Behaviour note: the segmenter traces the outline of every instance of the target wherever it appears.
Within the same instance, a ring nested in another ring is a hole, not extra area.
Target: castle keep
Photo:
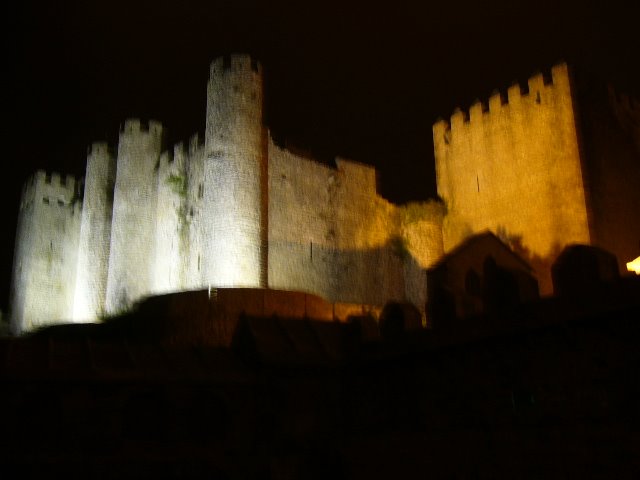
[[[636,257],[640,248],[640,225],[636,218],[640,201],[640,108],[636,102],[612,93],[605,103],[578,110],[577,93],[566,65],[554,67],[551,77],[533,76],[525,91],[516,86],[490,98],[488,108],[481,103],[472,106],[469,115],[457,110],[450,122],[438,121],[433,128],[438,192],[442,200],[398,206],[383,199],[376,191],[376,172],[372,167],[340,158],[330,167],[275,145],[262,121],[263,85],[261,65],[246,56],[236,55],[212,62],[207,90],[206,138],[193,137],[187,146],[178,143],[171,151],[162,151],[162,124],[128,119],[122,127],[115,155],[103,142],[90,146],[84,182],[38,172],[25,184],[20,209],[14,264],[12,299],[12,328],[19,333],[56,321],[91,321],[103,315],[122,311],[144,296],[175,291],[217,287],[263,287],[311,292],[331,301],[381,306],[389,300],[408,301],[423,311],[427,300],[426,270],[471,234],[491,229],[535,267],[543,293],[551,293],[547,267],[564,246],[571,243],[595,244],[614,252],[622,264]]]

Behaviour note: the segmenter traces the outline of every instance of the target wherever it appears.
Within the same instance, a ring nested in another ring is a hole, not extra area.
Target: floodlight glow
[[[636,275],[640,275],[640,256],[634,260],[626,264],[627,268],[627,270],[631,272],[635,272]]]

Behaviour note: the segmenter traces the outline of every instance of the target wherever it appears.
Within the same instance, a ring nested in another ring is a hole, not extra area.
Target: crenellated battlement
[[[263,72],[260,63],[248,55],[229,55],[211,62],[206,92],[205,130],[163,150],[163,125],[159,122],[129,118],[120,125],[118,145],[96,142],[87,148],[86,184],[73,176],[38,171],[25,183],[16,238],[14,329],[21,332],[58,319],[93,320],[101,313],[121,312],[143,297],[175,291],[233,286],[309,291],[337,301],[382,305],[389,300],[411,301],[422,310],[428,301],[426,270],[471,234],[488,230],[508,233],[509,239],[539,266],[542,282],[548,277],[546,263],[567,243],[590,243],[615,247],[622,238],[621,258],[635,258],[639,235],[632,207],[627,215],[624,206],[638,204],[636,165],[640,146],[640,106],[637,100],[611,90],[609,102],[600,97],[595,105],[582,105],[581,90],[573,91],[569,69],[564,63],[481,97],[434,124],[435,176],[440,201],[396,205],[378,194],[378,174],[373,166],[340,158],[330,159],[274,140],[265,125]],[[619,160],[620,171],[608,168]],[[596,203],[594,192],[605,200]]]
[[[528,92],[533,92],[544,89],[545,87],[553,84],[553,77],[546,75],[541,72],[536,72],[528,79],[527,84],[528,88]]]
[[[469,115],[467,111],[464,111],[459,108],[456,108],[450,119],[450,125],[451,129],[457,129],[469,121]]]
[[[210,64],[210,76],[213,77],[225,74],[229,72],[234,74],[241,73],[252,73],[258,75],[262,75],[262,66],[257,60],[253,59],[248,55],[238,54],[232,54],[217,58]]]
[[[498,90],[493,91],[487,102],[478,99],[466,110],[456,108],[448,121],[439,119],[433,127],[434,134],[443,135],[449,130],[455,130],[459,128],[463,128],[467,125],[485,121],[492,116],[499,115],[506,109],[521,109],[523,105],[536,104],[543,104],[550,90],[559,89],[568,89],[569,83],[569,72],[566,63],[561,63],[552,67],[548,73],[535,73],[523,84],[516,82],[509,87],[505,93]]]
[[[507,96],[497,90],[494,90],[491,95],[488,102],[488,108],[490,113],[496,112],[500,111],[503,106],[507,103]]]
[[[158,137],[162,136],[163,128],[161,122],[150,120],[147,122],[142,122],[140,119],[134,118],[125,120],[124,125],[122,125],[120,130],[121,134],[129,134],[133,135],[138,134],[149,134]]]
[[[79,182],[75,178],[73,175],[68,174],[63,176],[57,172],[53,172],[49,173],[43,170],[38,170],[30,179],[31,183],[38,185],[42,185],[52,189],[59,189],[64,191],[69,190],[74,190]]]
[[[76,180],[74,176],[70,175],[63,176],[56,172],[48,173],[43,170],[39,170],[29,178],[23,187],[20,208],[21,210],[30,206],[35,202],[41,202],[41,204],[62,207],[71,207],[73,214],[80,212],[82,205],[79,195],[83,186],[82,179]]]
[[[160,172],[164,172],[170,170],[183,167],[188,159],[188,154],[182,142],[175,144],[173,150],[168,150],[161,153],[158,162],[158,167]]]
[[[478,99],[476,99],[469,109],[468,120],[469,122],[481,121],[484,113],[488,111],[487,105]]]
[[[109,146],[106,142],[94,142],[88,146],[87,151],[87,155],[111,155],[111,150]]]

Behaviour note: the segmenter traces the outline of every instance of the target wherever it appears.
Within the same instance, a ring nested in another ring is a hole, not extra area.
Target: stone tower
[[[73,309],[81,210],[78,193],[80,184],[71,176],[62,177],[56,173],[49,175],[39,170],[25,185],[23,189],[18,222],[11,297],[12,312],[11,327],[14,333],[21,333],[51,323],[71,320]]]
[[[205,284],[219,286],[239,286],[262,287],[267,286],[267,169],[266,136],[262,121],[263,101],[263,83],[261,66],[245,54],[216,59],[211,65],[207,93],[207,108],[203,180],[204,184],[202,204],[203,231],[202,278]]]
[[[487,107],[479,101],[471,107],[468,115],[458,109],[449,122],[439,121],[433,128],[438,193],[448,207],[443,232],[445,251],[449,251],[470,235],[489,229],[510,243],[537,268],[542,293],[551,293],[550,265],[565,245],[573,243],[587,244],[591,242],[585,187],[571,77],[566,63],[553,67],[550,78],[539,74],[529,79],[527,89],[522,90],[518,84],[509,88],[507,99],[497,92],[490,98]]]
[[[111,224],[115,174],[115,161],[106,143],[94,143],[90,148],[88,154],[84,189],[82,217],[79,242],[77,275],[73,317],[75,321],[91,321],[104,313],[107,284],[111,233]]]
[[[161,155],[157,173],[157,202],[154,269],[151,280],[152,281],[150,293],[158,294],[185,289],[184,274],[189,263],[188,252],[188,227],[191,220],[188,216],[188,179],[185,171],[187,158],[181,144],[175,147],[172,156],[169,152],[165,152]]]
[[[162,141],[162,125],[157,122],[149,122],[148,126],[142,126],[139,120],[127,120],[119,136],[116,177],[114,194],[109,266],[106,299],[106,313],[112,313],[120,311],[152,290],[152,279],[154,267],[157,202],[157,171],[159,164]]]

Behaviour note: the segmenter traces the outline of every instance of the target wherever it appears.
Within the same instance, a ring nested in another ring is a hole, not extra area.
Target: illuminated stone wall
[[[591,86],[580,92],[565,65],[555,66],[548,77],[535,75],[523,90],[518,84],[508,89],[507,95],[493,94],[486,105],[478,102],[467,112],[456,111],[449,122],[439,121],[433,128],[438,192],[444,204],[435,201],[397,206],[378,196],[374,168],[340,158],[330,167],[273,144],[263,123],[263,83],[261,66],[247,55],[232,55],[212,62],[207,92],[206,134],[203,140],[194,135],[186,149],[180,144],[161,155],[162,126],[152,121],[147,128],[137,120],[128,120],[120,134],[116,168],[105,144],[94,144],[88,158],[83,210],[79,210],[76,181],[38,172],[24,188],[18,224],[11,300],[14,331],[30,330],[41,324],[65,319],[86,320],[121,309],[149,294],[212,287],[268,287],[311,292],[334,302],[381,305],[390,300],[410,301],[422,310],[427,299],[425,270],[471,234],[490,229],[535,268],[543,295],[551,292],[549,267],[565,244],[591,243],[616,253],[621,266],[637,257],[640,246],[640,107],[636,101],[611,91],[594,102]]]
[[[76,180],[71,176],[62,177],[55,173],[50,176],[39,170],[25,185],[21,201],[14,259],[11,326],[15,333],[32,330],[55,321],[70,321],[72,317],[74,298],[81,210],[78,194],[79,186]]]
[[[333,302],[357,302],[381,306],[389,300],[411,301],[422,309],[426,299],[425,268],[442,254],[441,222],[442,214],[440,207],[429,208],[421,204],[414,208],[426,212],[425,216],[411,223],[403,214],[404,208],[395,206],[376,194],[376,169],[359,163],[338,159],[334,168],[297,155],[270,142],[269,147],[269,284],[271,288],[301,290],[317,294]],[[418,242],[416,232],[421,228],[429,234]]]
[[[73,317],[75,321],[85,321],[92,320],[104,313],[104,307],[107,285],[111,232],[111,221],[113,202],[113,193],[115,177],[115,160],[109,151],[108,146],[104,143],[94,143],[91,147],[87,157],[87,164],[84,189],[82,215],[79,243],[77,275]]]
[[[186,215],[187,225],[187,235],[185,249],[183,253],[184,283],[184,289],[194,289],[208,286],[203,273],[203,260],[206,253],[205,246],[208,245],[206,236],[210,231],[205,227],[206,223],[203,210],[204,190],[204,146],[196,134],[190,140],[188,152],[187,173],[188,191]]]
[[[270,288],[294,289],[297,284],[299,290],[317,294],[327,299],[331,299],[336,287],[332,284],[335,274],[335,218],[329,204],[330,193],[336,180],[337,171],[327,166],[298,156],[269,142],[269,249],[268,253],[269,265],[268,277]]]
[[[402,242],[396,246],[406,250],[404,270],[405,296],[407,300],[416,305],[422,312],[427,302],[427,281],[426,270],[432,267],[444,254],[442,229],[444,213],[443,203],[433,200],[427,202],[411,203],[398,207],[398,213],[400,217],[400,235],[396,237],[396,242]]]
[[[153,261],[155,257],[157,202],[157,172],[161,148],[162,126],[156,122],[152,122],[146,127],[136,120],[127,120],[120,134],[118,149],[117,168],[114,196],[109,269],[106,302],[106,312],[116,312],[129,307],[131,303],[151,291],[153,283],[152,278],[154,271]]]
[[[84,217],[67,212],[65,217],[33,212],[34,198],[43,196],[31,188],[24,197],[18,232],[13,300],[19,330],[32,328],[32,318],[54,321],[70,318],[75,296],[74,320],[82,321],[121,311],[148,294],[212,287],[268,287],[311,292],[342,305],[362,304],[381,306],[389,300],[411,301],[423,311],[426,300],[426,269],[442,254],[442,207],[437,202],[397,207],[376,194],[376,171],[370,166],[339,159],[332,168],[273,145],[262,122],[263,94],[261,66],[247,56],[235,55],[212,62],[207,93],[207,120],[204,144],[194,135],[186,150],[181,143],[161,154],[162,127],[156,121],[143,126],[139,120],[127,120],[120,134],[116,161],[110,156],[105,144],[94,144],[88,158]],[[35,259],[41,259],[45,240],[51,236],[50,284],[34,287],[42,273]]]
[[[376,173],[374,168],[363,164],[337,159],[337,180],[331,201],[333,206],[336,225],[336,243],[338,254],[335,259],[336,296],[332,301],[359,302],[382,305],[388,300],[406,301],[404,271],[405,261],[408,257],[404,251],[398,249],[396,244],[400,226],[397,211],[394,205],[376,194]]]
[[[442,256],[444,252],[442,232],[444,213],[443,203],[433,200],[425,202],[415,202],[398,207],[398,213],[400,217],[400,237],[417,264],[420,268],[425,269],[431,268]]]
[[[571,243],[590,243],[588,217],[570,77],[566,64],[553,67],[549,80],[539,74],[529,79],[526,93],[517,85],[510,87],[506,98],[497,93],[489,99],[488,107],[478,102],[472,106],[468,114],[456,110],[450,122],[440,121],[433,126],[438,193],[445,203],[447,210],[443,231],[445,252],[450,250],[471,234],[488,229],[504,238],[537,268],[542,293],[551,293],[551,285],[548,266],[564,246]]]
[[[265,130],[262,123],[263,95],[261,66],[246,55],[234,55],[214,61],[211,65],[207,94],[207,112],[203,174],[204,193],[202,203],[204,239],[202,262],[203,277],[206,283],[219,286],[266,286],[266,212],[264,208],[266,200],[266,155]]]
[[[151,278],[151,286],[150,293],[155,294],[166,293],[183,289],[184,268],[183,264],[187,259],[185,252],[185,245],[187,241],[188,215],[187,203],[188,199],[188,179],[185,166],[186,158],[185,152],[179,146],[174,149],[173,156],[166,152],[161,155],[157,172],[157,204],[155,238],[155,256]]]

